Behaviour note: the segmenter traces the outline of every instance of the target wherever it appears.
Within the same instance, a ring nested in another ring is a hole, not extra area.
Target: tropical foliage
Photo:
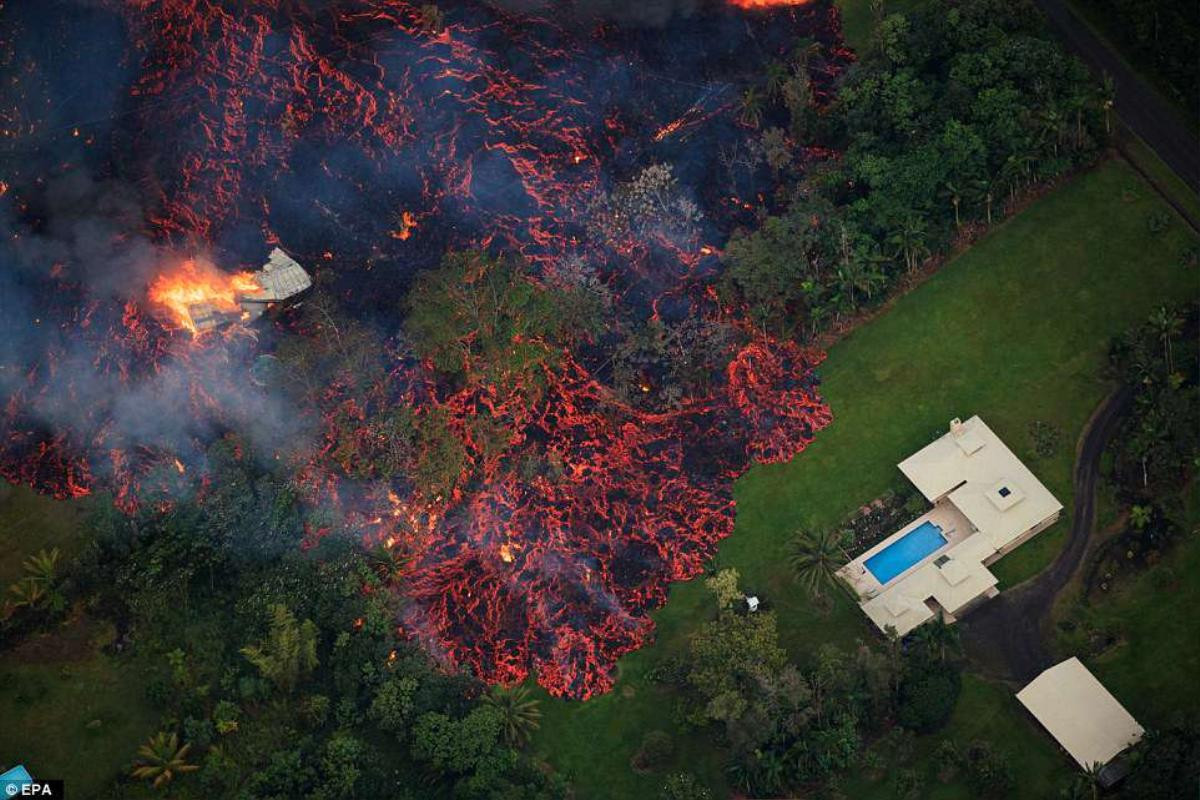
[[[150,781],[155,788],[161,788],[172,781],[176,776],[195,771],[199,768],[187,761],[191,744],[180,745],[176,733],[159,732],[140,747],[131,774],[136,779]]]
[[[735,235],[725,250],[724,296],[745,305],[763,329],[810,334],[881,300],[887,289],[970,226],[991,224],[1005,201],[1094,159],[1103,140],[1108,94],[1049,37],[1031,4],[969,0],[956,3],[930,2],[911,14],[891,14],[879,19],[872,45],[846,74],[833,105],[817,119],[808,96],[795,98],[796,87],[777,66],[765,76],[766,91],[746,94],[755,101],[742,114],[756,125],[786,115],[793,135],[804,131],[845,154],[840,160],[797,175],[789,208],[768,218],[758,229]],[[775,98],[780,110],[760,109],[764,98]],[[791,161],[776,154],[773,168]]]

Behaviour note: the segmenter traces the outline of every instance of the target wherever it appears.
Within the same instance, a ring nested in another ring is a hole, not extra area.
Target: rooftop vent
[[[992,486],[986,493],[987,497],[998,510],[1005,511],[1017,504],[1025,497],[1023,491],[1011,479],[1002,479]]]

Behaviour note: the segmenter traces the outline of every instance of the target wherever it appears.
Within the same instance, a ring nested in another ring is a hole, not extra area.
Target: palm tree
[[[318,631],[314,623],[306,618],[301,624],[287,607],[281,604],[274,604],[270,609],[271,616],[268,637],[262,643],[244,646],[240,651],[250,662],[256,666],[264,677],[269,679],[285,692],[291,692],[303,677],[309,674],[319,664],[316,650]]]
[[[753,128],[757,128],[761,125],[763,112],[763,97],[758,88],[753,86],[746,89],[742,96],[740,118],[743,123]]]
[[[938,616],[920,627],[913,632],[912,639],[913,643],[932,656],[936,655],[938,661],[944,663],[950,657],[957,657],[961,651],[961,643],[959,633],[957,628],[946,623],[942,617]]]
[[[1168,374],[1174,373],[1172,340],[1182,331],[1182,319],[1173,311],[1165,306],[1161,306],[1150,315],[1149,322],[1156,330],[1164,346],[1164,355]]]
[[[729,785],[736,790],[749,794],[754,788],[754,778],[753,771],[743,758],[738,758],[726,764],[725,771]]]
[[[1076,149],[1081,148],[1083,143],[1083,114],[1090,104],[1087,90],[1080,88],[1073,91],[1066,99],[1066,105],[1073,112],[1075,119],[1075,141],[1074,145]]]
[[[1099,102],[1104,114],[1106,134],[1111,134],[1111,112],[1115,105],[1115,98],[1116,92],[1115,83],[1111,75],[1106,72],[1103,77],[1101,88],[1099,94]]]
[[[772,61],[767,66],[765,71],[766,77],[766,93],[769,98],[773,99],[777,99],[781,96],[784,86],[790,77],[787,65],[779,61]]]
[[[138,756],[130,773],[134,778],[152,781],[154,788],[160,788],[170,782],[176,775],[194,771],[198,769],[197,765],[190,764],[186,761],[191,744],[179,745],[177,735],[173,733],[159,732],[138,749]]]
[[[538,701],[529,697],[529,691],[524,687],[515,687],[509,690],[498,687],[494,687],[482,700],[487,704],[497,709],[500,713],[505,741],[512,747],[521,747],[527,742],[532,732],[540,726],[541,714]]]
[[[771,796],[775,796],[783,786],[787,770],[787,765],[783,758],[773,749],[764,751],[756,751],[757,762],[755,771],[757,780],[756,788]]]
[[[992,223],[992,209],[994,197],[992,181],[986,178],[980,178],[972,181],[971,186],[973,198],[982,201],[985,206],[987,224],[990,227]]]
[[[9,592],[12,597],[10,601],[12,608],[26,607],[31,608],[37,607],[46,598],[46,589],[44,584],[29,576],[15,582],[9,586]]]
[[[28,577],[48,587],[53,583],[56,576],[58,563],[61,555],[59,549],[56,547],[48,551],[44,549],[26,559],[23,563],[23,568]]]
[[[792,61],[796,72],[806,72],[809,61],[815,55],[819,54],[821,50],[821,46],[819,42],[810,37],[804,37],[797,40],[792,52]]]
[[[960,214],[961,194],[956,186],[949,181],[944,184],[942,195],[947,198],[953,207],[956,227],[961,228]]]
[[[1130,522],[1134,529],[1140,531],[1145,529],[1152,519],[1152,510],[1150,506],[1135,504],[1130,508]]]
[[[1101,779],[1101,773],[1104,765],[1094,761],[1086,767],[1083,773],[1077,775],[1072,785],[1072,794],[1077,797],[1084,798],[1088,797],[1092,800],[1098,800],[1102,786]]]
[[[911,214],[906,217],[901,225],[889,238],[889,242],[896,248],[895,252],[903,258],[907,269],[910,273],[915,271],[918,265],[930,252],[927,242],[927,232],[924,221],[918,214]]]
[[[1043,142],[1050,141],[1052,145],[1053,155],[1058,156],[1058,146],[1062,139],[1066,127],[1063,117],[1056,107],[1048,107],[1040,111],[1037,115],[1039,127],[1039,134]]]
[[[367,559],[370,566],[383,581],[390,581],[398,577],[413,562],[414,554],[399,543],[378,542],[367,554]]]
[[[830,529],[817,532],[805,531],[796,533],[789,545],[788,561],[798,581],[805,586],[814,598],[821,597],[824,588],[841,586],[836,572],[847,559],[842,544],[841,533]]]

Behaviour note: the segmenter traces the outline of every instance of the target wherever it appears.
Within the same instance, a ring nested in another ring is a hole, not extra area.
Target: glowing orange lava
[[[256,292],[261,288],[249,272],[230,274],[224,273],[209,264],[190,259],[181,264],[178,269],[162,274],[155,278],[149,289],[150,300],[168,310],[176,323],[196,335],[199,331],[193,315],[198,311],[236,312],[240,310],[238,299],[239,293]]]
[[[746,9],[763,9],[768,8],[805,5],[810,0],[727,0],[733,5]]]
[[[396,239],[402,240],[406,240],[410,238],[414,229],[416,228],[418,224],[414,215],[408,211],[403,211],[401,215],[399,228],[391,232],[391,236]]]

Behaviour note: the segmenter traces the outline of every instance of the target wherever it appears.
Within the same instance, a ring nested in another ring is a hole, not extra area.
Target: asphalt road
[[[1078,568],[1085,554],[1095,526],[1095,504],[1100,458],[1131,402],[1133,392],[1127,387],[1120,387],[1105,398],[1093,414],[1079,446],[1073,475],[1074,499],[1071,530],[1066,544],[1053,563],[1032,579],[1002,593],[960,620],[965,648],[969,656],[988,670],[1023,685],[1051,665],[1045,627],[1054,600]]]
[[[1115,85],[1115,110],[1128,127],[1144,140],[1194,191],[1200,192],[1200,138],[1193,134],[1178,116],[1176,110],[1160,97],[1147,83],[1124,64],[1118,56],[1094,35],[1089,27],[1079,19],[1063,0],[1036,0],[1037,5],[1044,11],[1070,48],[1098,73],[1111,75]]]

